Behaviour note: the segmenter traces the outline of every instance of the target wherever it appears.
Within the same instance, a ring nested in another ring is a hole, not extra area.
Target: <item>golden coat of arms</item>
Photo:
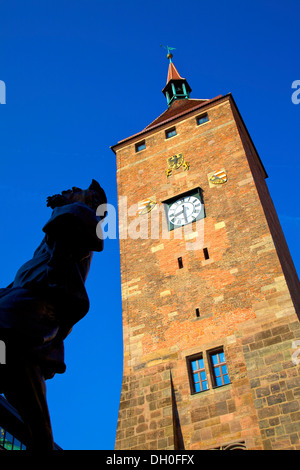
[[[181,166],[185,169],[183,170],[188,170],[190,166],[189,163],[185,162],[183,154],[179,153],[180,154],[176,154],[168,158],[167,161],[168,168],[166,171],[166,173],[167,177],[171,176],[173,170],[176,169],[180,168]]]
[[[223,170],[217,170],[210,178],[210,182],[214,184],[223,184],[227,182],[227,175],[225,171]]]
[[[152,199],[146,199],[142,201],[141,200],[138,204],[138,207],[139,215],[141,215],[145,214],[149,212],[153,209],[156,204],[156,201]]]

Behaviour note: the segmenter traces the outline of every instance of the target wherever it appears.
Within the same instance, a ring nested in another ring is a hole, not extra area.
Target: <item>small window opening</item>
[[[183,268],[183,264],[182,257],[179,257],[178,259],[178,263],[179,269],[182,269]]]
[[[208,121],[209,121],[208,114],[206,114],[208,113],[204,114],[200,116],[199,115],[196,119],[197,121],[197,125],[200,125]]]
[[[176,94],[183,94],[183,89],[181,84],[178,84],[175,86]]]
[[[146,147],[145,141],[143,141],[138,143],[135,145],[135,149],[137,153],[138,152],[145,149]]]
[[[199,308],[196,308],[196,317],[199,318],[200,317],[200,313]]]
[[[208,250],[209,249],[205,248],[203,250],[205,260],[208,260],[209,259],[209,255]]]
[[[176,129],[175,127],[173,128],[165,131],[165,133],[166,139],[170,138],[176,135],[177,135]]]

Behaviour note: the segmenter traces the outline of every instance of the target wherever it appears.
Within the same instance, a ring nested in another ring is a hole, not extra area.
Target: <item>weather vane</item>
[[[170,61],[170,63],[173,56],[173,54],[169,51],[173,50],[177,50],[175,49],[177,48],[166,46],[161,45],[159,46],[165,48],[168,52],[167,57]]]

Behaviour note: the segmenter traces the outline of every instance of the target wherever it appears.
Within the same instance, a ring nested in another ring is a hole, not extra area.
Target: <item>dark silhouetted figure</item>
[[[89,300],[85,287],[85,283],[89,270],[93,252],[103,251],[103,241],[99,224],[106,214],[107,199],[104,191],[94,179],[88,189],[84,190],[75,187],[60,194],[48,197],[46,205],[53,209],[50,219],[43,228],[45,237],[32,258],[19,269],[12,284],[6,288],[0,289],[0,337],[4,339],[7,349],[7,363],[0,365],[0,391],[17,410],[28,428],[29,437],[28,450],[53,450],[53,437],[46,396],[45,380],[52,378],[57,373],[64,373],[66,368],[64,360],[64,340],[76,323],[85,316],[89,309]],[[101,216],[96,217],[96,210],[101,204]]]

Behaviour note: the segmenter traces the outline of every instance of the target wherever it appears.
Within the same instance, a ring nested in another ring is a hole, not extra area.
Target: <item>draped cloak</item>
[[[27,262],[17,271],[14,281],[9,287],[0,289],[0,331],[16,332],[12,344],[15,360],[28,360],[40,366],[43,375],[46,379],[51,378],[57,373],[64,373],[66,368],[64,357],[64,340],[76,323],[85,316],[89,309],[89,299],[85,287],[85,283],[90,267],[93,251],[103,251],[103,240],[96,235],[102,232],[99,223],[99,219],[93,210],[83,203],[78,202],[55,208],[49,220],[43,228],[45,236],[42,242],[35,252],[32,259]]]

